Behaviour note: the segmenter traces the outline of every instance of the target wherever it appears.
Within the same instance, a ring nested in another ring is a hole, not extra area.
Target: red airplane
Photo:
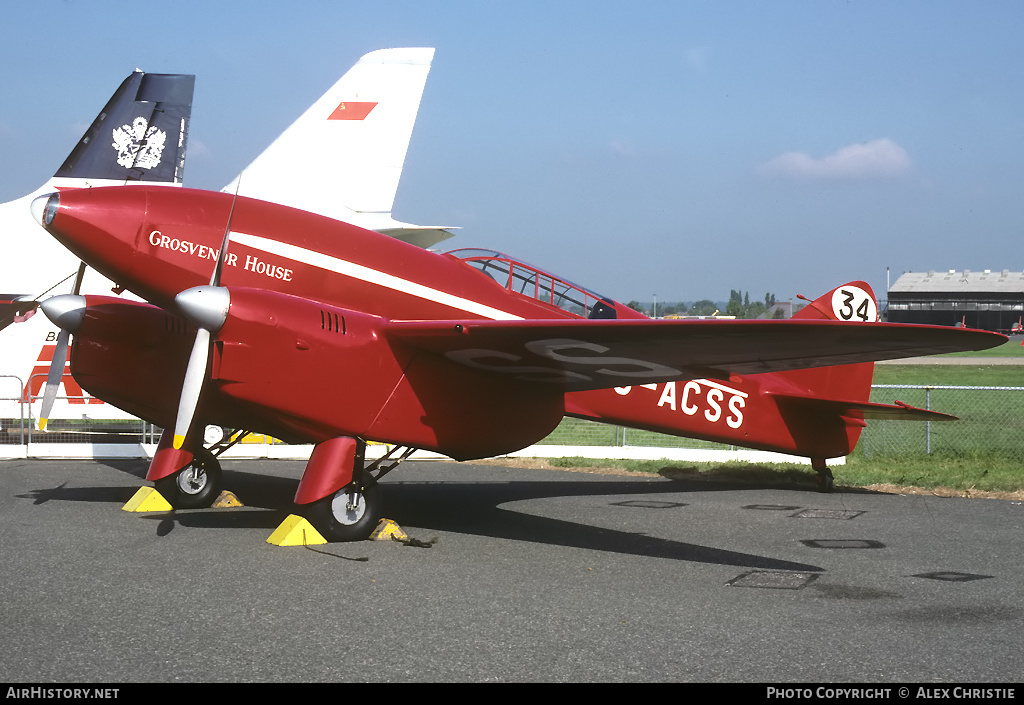
[[[47,317],[74,334],[70,367],[75,380],[93,395],[166,429],[146,476],[176,508],[208,506],[220,491],[220,472],[214,456],[202,446],[201,429],[208,424],[265,433],[291,443],[316,443],[294,496],[299,509],[328,540],[365,539],[382,515],[377,480],[418,447],[463,460],[509,453],[545,438],[565,415],[810,457],[826,490],[832,479],[824,459],[851,453],[867,418],[951,418],[912,407],[868,402],[874,360],[988,348],[1006,341],[1005,336],[982,331],[878,322],[874,297],[865,282],[847,283],[811,303],[792,321],[653,320],[613,300],[499,252],[463,249],[440,255],[346,223],[280,205],[216,192],[136,186],[69,190],[38,197],[31,207],[38,222],[81,259],[150,304],[98,296],[59,296],[42,304]],[[368,439],[406,449],[364,468],[363,452]]]

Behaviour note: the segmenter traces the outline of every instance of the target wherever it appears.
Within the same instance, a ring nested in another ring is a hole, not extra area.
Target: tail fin
[[[232,181],[223,191],[295,207],[371,229],[426,247],[452,236],[442,226],[417,226],[393,220],[391,212],[417,113],[434,52],[433,48],[397,48],[369,52]]]
[[[773,392],[772,396],[798,406],[860,419],[918,419],[949,420],[955,417],[910,406],[898,401],[893,405],[870,403],[870,399],[874,362],[853,364],[776,373],[792,385],[792,392]],[[824,319],[850,321],[853,326],[858,322],[872,322],[878,319],[877,305],[871,286],[858,280],[836,288],[811,302],[794,315],[793,319]]]
[[[856,322],[872,322],[878,320],[877,304],[871,287],[866,282],[856,281],[836,288],[819,297],[793,315],[793,319],[826,319]]]
[[[63,164],[54,174],[54,186],[81,186],[121,184],[133,182],[161,183],[181,185],[195,79],[193,75],[170,74],[151,74],[136,70],[124,80]]]
[[[137,183],[181,185],[195,79],[193,75],[147,73],[136,70],[122,82],[65,161],[48,182],[26,196],[0,205],[0,246],[5,256],[4,265],[0,266],[0,291],[13,293],[0,294],[0,330],[15,321],[22,322],[32,315],[40,299],[72,278],[79,265],[79,260],[55,240],[42,233],[30,214],[30,203],[37,195],[56,189]],[[89,282],[100,275],[89,272]]]

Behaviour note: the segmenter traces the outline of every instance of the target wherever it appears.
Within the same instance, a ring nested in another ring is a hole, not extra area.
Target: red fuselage
[[[77,380],[93,394],[160,425],[171,425],[194,330],[173,314],[178,292],[209,282],[228,223],[232,232],[219,284],[231,290],[230,316],[216,336],[198,417],[205,422],[262,431],[293,442],[317,442],[339,436],[352,436],[434,450],[462,460],[518,450],[550,433],[565,414],[745,446],[818,457],[833,457],[850,452],[864,423],[859,419],[819,413],[784,400],[825,386],[836,398],[865,398],[871,375],[871,363],[786,372],[667,382],[639,387],[568,392],[559,385],[494,373],[516,357],[499,351],[477,351],[469,366],[387,337],[387,322],[404,321],[580,319],[536,294],[551,278],[539,274],[526,296],[454,256],[434,253],[352,225],[275,204],[208,191],[137,187],[63,191],[48,230],[75,254],[114,281],[157,306],[92,297],[72,354],[72,368]],[[622,305],[603,298],[605,318],[644,318]]]
[[[548,435],[564,415],[563,390],[480,371],[386,340],[381,329],[385,320],[573,318],[560,308],[508,290],[456,257],[429,252],[371,231],[306,212],[216,192],[138,187],[64,191],[49,231],[67,247],[106,276],[160,308],[89,296],[89,314],[76,336],[71,365],[76,378],[95,395],[161,425],[170,426],[194,330],[175,315],[174,298],[181,290],[208,282],[230,217],[231,236],[220,283],[231,290],[231,315],[214,340],[208,388],[204,388],[199,415],[205,422],[263,431],[293,442],[316,442],[344,434],[436,450],[457,458],[480,457],[518,449]],[[623,315],[639,316],[623,307]]]

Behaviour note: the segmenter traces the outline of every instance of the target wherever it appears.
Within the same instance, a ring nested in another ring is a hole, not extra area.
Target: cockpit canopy
[[[561,309],[576,316],[592,319],[613,319],[617,317],[615,301],[578,286],[506,254],[491,250],[467,248],[452,251],[447,254],[461,260],[485,274],[501,286],[513,292]]]

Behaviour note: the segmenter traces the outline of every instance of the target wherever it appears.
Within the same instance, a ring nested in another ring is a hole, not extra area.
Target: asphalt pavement
[[[226,461],[226,483],[245,507],[136,514],[120,509],[143,483],[144,461],[0,461],[0,567],[4,592],[0,631],[0,681],[9,683],[290,682],[592,682],[887,683],[892,684],[1015,683],[1024,671],[1024,507],[1016,501],[839,491],[828,496],[804,489],[436,462],[408,462],[383,480],[385,513],[425,547],[382,541],[281,548],[265,541],[287,515],[303,463],[283,461]]]

